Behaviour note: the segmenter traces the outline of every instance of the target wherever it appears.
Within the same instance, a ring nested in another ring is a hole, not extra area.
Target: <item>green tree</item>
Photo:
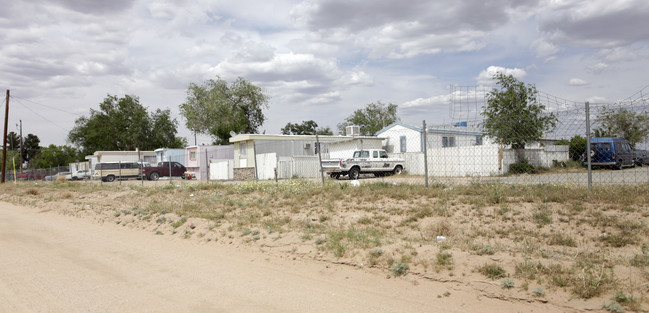
[[[287,123],[285,127],[281,129],[281,134],[286,135],[315,135],[317,126],[318,126],[316,122],[312,120],[304,121],[300,124],[295,123]]]
[[[83,159],[83,156],[80,151],[72,147],[64,145],[65,146],[57,146],[52,144],[45,148],[41,148],[41,152],[36,156],[32,162],[35,168],[46,168],[60,166],[66,166],[70,163],[77,162]]]
[[[32,134],[28,134],[23,141],[23,147],[21,147],[23,160],[30,162],[30,166],[33,167],[31,161],[35,157],[39,154],[40,150],[40,140],[37,135]]]
[[[585,152],[586,148],[586,138],[582,137],[578,135],[574,135],[570,140],[564,139],[555,142],[555,145],[569,145],[569,155],[572,160],[579,160]]]
[[[7,134],[7,146],[8,150],[15,151],[17,151],[20,147],[20,136],[16,133],[12,131]]]
[[[150,134],[151,146],[155,147],[155,149],[160,148],[182,148],[187,146],[187,139],[176,136],[178,123],[176,119],[172,119],[171,116],[170,110],[164,110],[158,109],[150,115],[151,125],[151,130]]]
[[[509,145],[518,150],[517,156],[518,160],[523,160],[520,151],[527,143],[539,141],[542,137],[544,132],[552,130],[556,127],[557,117],[552,113],[544,113],[545,106],[537,101],[537,88],[531,84],[526,85],[511,75],[499,73],[493,76],[500,88],[495,88],[487,94],[487,104],[482,113],[485,118],[482,125],[485,131],[504,145]]]
[[[373,135],[380,130],[389,125],[399,120],[397,113],[398,105],[390,103],[386,105],[379,101],[376,103],[367,104],[365,108],[356,110],[348,117],[343,122],[338,124],[338,131],[344,134],[346,126],[354,125],[359,126],[361,135]]]
[[[597,137],[619,137],[627,140],[634,149],[636,144],[646,139],[649,134],[649,113],[646,112],[640,113],[624,108],[612,109],[614,108],[604,108],[597,118],[597,120],[602,127],[594,131]]]
[[[326,126],[328,127],[318,127],[316,130],[316,134],[319,135],[327,135],[332,136],[333,134],[333,132],[330,127]]]
[[[68,135],[68,141],[76,146],[85,154],[91,154],[97,151],[131,151],[137,148],[141,150],[151,150],[164,147],[173,148],[180,148],[184,146],[185,139],[176,137],[177,129],[177,121],[170,118],[170,110],[159,110],[149,115],[146,108],[140,104],[138,97],[127,95],[121,98],[114,96],[108,95],[99,106],[100,110],[91,109],[89,118],[84,116],[75,120],[75,126]]]
[[[264,108],[268,108],[268,98],[260,88],[240,77],[230,84],[218,76],[216,80],[211,79],[200,85],[191,83],[188,89],[185,103],[180,105],[180,112],[185,117],[187,128],[197,133],[211,135],[215,144],[228,144],[232,133],[258,133],[258,129],[266,119],[262,111]]]

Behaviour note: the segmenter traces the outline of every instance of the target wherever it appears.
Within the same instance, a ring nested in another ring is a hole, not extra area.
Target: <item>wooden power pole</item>
[[[1,170],[1,174],[0,183],[5,183],[6,167],[7,138],[8,124],[9,102],[10,94],[10,90],[6,90],[6,100],[5,121],[4,125],[3,142],[2,163]]]

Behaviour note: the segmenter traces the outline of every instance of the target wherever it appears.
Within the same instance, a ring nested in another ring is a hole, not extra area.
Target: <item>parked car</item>
[[[105,182],[112,182],[118,179],[124,180],[131,178],[138,178],[138,179],[142,177],[142,168],[140,164],[136,162],[105,162],[96,164],[93,172],[92,179],[100,179]]]
[[[387,152],[382,149],[366,149],[355,151],[352,158],[348,159],[336,159],[322,160],[322,169],[332,178],[338,179],[342,176],[346,175],[353,180],[360,178],[360,174],[372,174],[377,177],[391,175],[400,175],[405,167],[405,160],[400,158],[389,158]]]
[[[71,173],[69,172],[60,172],[53,175],[45,176],[44,180],[47,181],[53,181],[57,180],[57,178],[62,176],[68,179],[67,176],[71,175]]]
[[[27,172],[19,173],[15,177],[19,180],[29,180],[31,181],[44,179],[45,175],[37,171],[25,171]]]
[[[161,177],[169,177],[171,176],[180,177],[184,179],[186,170],[185,166],[177,162],[160,162],[154,167],[143,167],[143,175],[149,180],[157,180]]]
[[[591,167],[611,167],[617,169],[621,169],[624,167],[636,167],[636,156],[628,141],[622,138],[600,137],[591,138],[590,147]]]
[[[645,164],[649,164],[649,156],[647,151],[645,150],[635,150],[635,161],[637,166],[642,166]]]
[[[70,180],[81,180],[88,179],[91,177],[91,173],[90,170],[81,170],[73,172],[70,176]]]

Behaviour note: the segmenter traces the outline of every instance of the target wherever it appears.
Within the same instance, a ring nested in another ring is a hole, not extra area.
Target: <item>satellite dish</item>
[[[237,135],[237,133],[233,131],[230,131],[229,133],[231,137],[233,137]]]

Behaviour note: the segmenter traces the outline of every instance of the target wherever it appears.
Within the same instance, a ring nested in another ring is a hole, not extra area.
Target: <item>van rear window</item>
[[[602,150],[600,151],[611,151],[611,143],[601,143],[600,149]]]

